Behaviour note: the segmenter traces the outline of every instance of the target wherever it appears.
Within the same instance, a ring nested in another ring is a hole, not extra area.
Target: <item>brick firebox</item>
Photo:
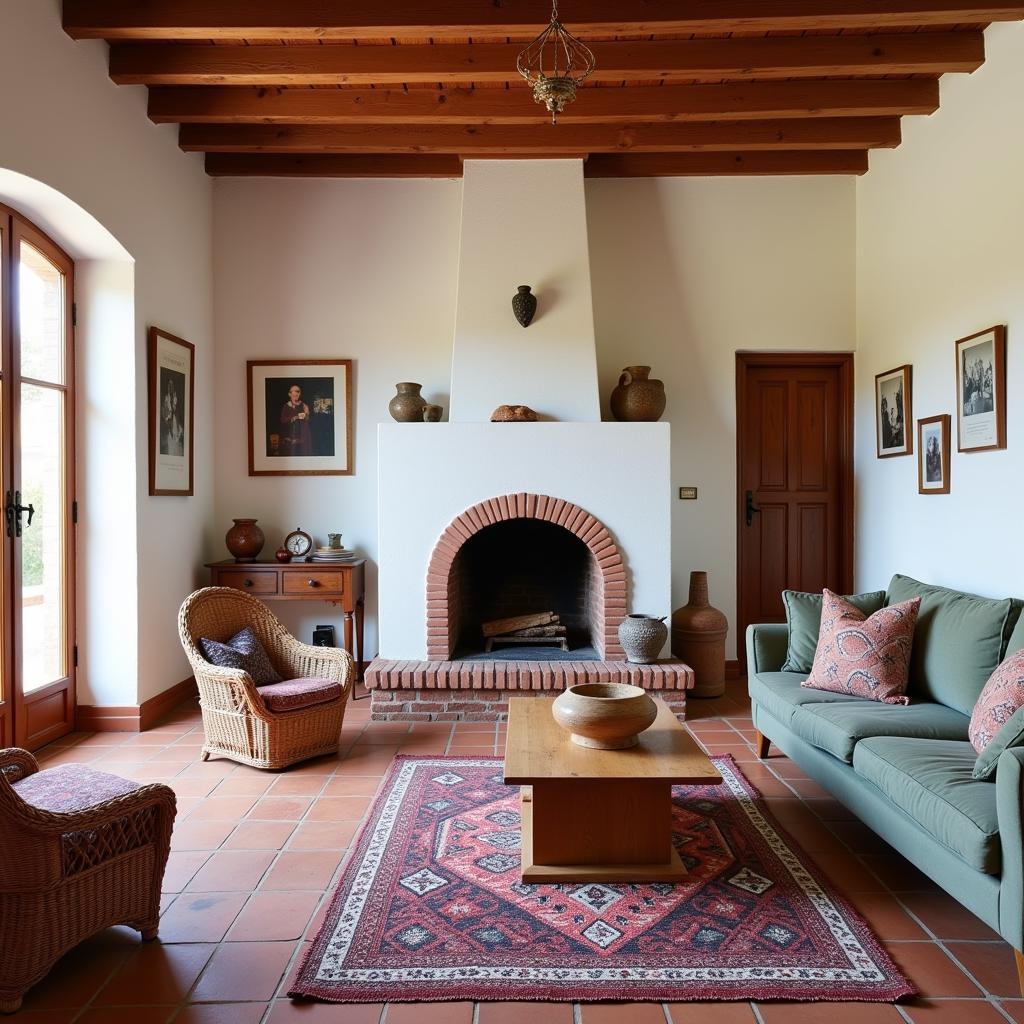
[[[427,620],[427,661],[374,660],[366,672],[366,684],[372,693],[372,716],[375,720],[502,721],[506,715],[509,695],[550,695],[576,683],[606,681],[628,682],[659,692],[682,718],[685,712],[685,691],[693,685],[693,673],[687,665],[671,660],[644,667],[626,662],[618,637],[618,628],[627,611],[627,570],[622,555],[609,530],[594,516],[571,502],[545,495],[518,493],[498,496],[476,504],[458,515],[439,537],[429,561],[426,584]],[[560,527],[587,548],[587,565],[579,580],[583,593],[579,604],[599,659],[583,661],[452,660],[464,616],[460,557],[466,544],[488,528],[517,520],[534,520]]]

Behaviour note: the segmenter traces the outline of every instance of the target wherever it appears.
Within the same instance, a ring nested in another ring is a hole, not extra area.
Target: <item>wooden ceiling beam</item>
[[[623,126],[580,125],[506,126],[497,125],[475,126],[228,125],[182,125],[179,143],[185,151],[290,153],[381,153],[396,154],[447,153],[464,155],[530,155],[548,157],[574,155],[581,153],[650,153],[743,150],[862,149],[898,146],[900,139],[899,117],[749,121],[730,123]]]
[[[149,117],[157,123],[397,125],[401,124],[497,124],[542,125],[551,119],[524,86],[513,89],[387,90],[297,89],[200,86],[196,87],[153,87],[149,95]],[[906,80],[852,80],[730,83],[707,85],[614,88],[588,88],[558,117],[561,125],[593,123],[630,124],[708,120],[745,120],[782,118],[890,116],[933,113],[939,105],[938,80],[910,79]]]
[[[712,176],[727,175],[813,175],[827,174],[860,175],[868,169],[867,151],[775,152],[595,155],[583,163],[586,177]],[[397,156],[393,155],[370,156],[331,154],[239,154],[207,153],[206,172],[213,176],[248,177],[414,177],[457,178],[462,176],[462,163],[458,157],[438,155]]]
[[[489,35],[527,37],[538,32],[550,16],[550,0],[444,0],[231,0],[64,0],[64,29],[73,37],[115,40],[222,39],[318,40],[392,37],[437,39]],[[562,13],[573,32],[586,35],[795,30],[974,23],[1024,18],[1023,3],[961,0],[580,0]]]
[[[511,44],[404,46],[256,46],[126,43],[110,47],[110,76],[119,84],[174,85],[346,85],[520,81],[514,69],[519,47]],[[772,37],[595,43],[597,64],[593,80],[618,82],[624,79],[696,80],[751,79],[974,71],[984,60],[984,41],[980,31],[941,33],[912,33],[891,35]]]

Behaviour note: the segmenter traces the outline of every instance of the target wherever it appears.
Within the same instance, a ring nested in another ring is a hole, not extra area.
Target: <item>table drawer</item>
[[[310,570],[301,572],[290,572],[283,574],[283,594],[288,595],[294,595],[315,593],[325,597],[341,595],[344,591],[344,573],[336,570]]]
[[[278,592],[277,572],[270,570],[253,570],[247,571],[243,569],[233,570],[217,572],[215,581],[216,585],[229,587],[260,595],[272,595]]]

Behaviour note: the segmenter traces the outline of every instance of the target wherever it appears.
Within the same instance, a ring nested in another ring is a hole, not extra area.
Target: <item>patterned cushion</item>
[[[1019,744],[1024,723],[1019,712],[1024,705],[1024,648],[1000,664],[985,685],[971,716],[969,736],[973,746],[980,756],[975,771],[975,778],[988,778],[995,770],[999,755],[1008,747]]]
[[[264,648],[250,627],[245,627],[228,641],[220,642],[206,638],[199,638],[198,645],[206,660],[216,666],[247,671],[256,687],[281,682],[281,677],[274,668]]]
[[[41,810],[57,813],[66,813],[87,809],[140,788],[141,784],[79,764],[63,764],[33,774],[13,784],[13,788],[25,802]]]
[[[802,685],[808,688],[850,694],[888,704],[909,704],[906,694],[914,630],[921,602],[919,597],[881,609],[869,616],[826,588],[824,595],[820,635],[811,675]]]
[[[295,710],[338,699],[343,693],[342,685],[331,680],[316,678],[298,678],[283,681],[262,687],[259,694],[266,708],[271,711],[278,712]]]

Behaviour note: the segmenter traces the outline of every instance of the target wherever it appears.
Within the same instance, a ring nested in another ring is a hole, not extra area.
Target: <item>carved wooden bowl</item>
[[[611,683],[592,683],[572,686],[563,692],[553,703],[553,716],[560,726],[570,732],[571,741],[581,746],[609,750],[625,749],[637,745],[639,734],[651,726],[657,716],[657,707],[649,695],[641,688],[627,684]]]

